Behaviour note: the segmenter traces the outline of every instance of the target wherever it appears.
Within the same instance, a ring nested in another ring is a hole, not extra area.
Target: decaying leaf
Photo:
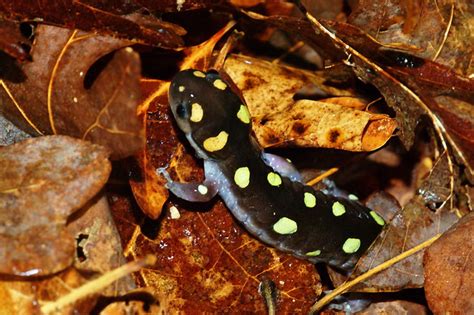
[[[456,313],[465,314],[472,312],[474,308],[473,291],[474,293],[474,264],[472,258],[474,254],[474,215],[472,212],[465,216],[438,240],[425,252],[424,259],[425,292],[427,300],[431,310],[436,314]]]
[[[473,34],[471,29],[473,16],[472,9],[469,9],[469,1],[462,0],[454,2],[450,1],[434,2],[418,0],[405,2],[401,1],[381,1],[364,0],[357,3],[349,17],[348,22],[359,27],[383,44],[402,49],[413,51],[415,55],[427,59],[434,60],[456,70],[460,73],[470,75],[473,71],[472,56],[473,52],[472,48]]]
[[[67,218],[92,198],[100,190],[107,180],[111,167],[107,158],[109,153],[103,147],[79,140],[63,136],[51,136],[29,139],[17,144],[0,148],[0,244],[0,273],[21,276],[42,276],[57,272],[73,264],[75,247],[74,237],[65,228]]]
[[[99,65],[92,73],[91,67],[100,58],[114,51],[130,44],[130,42],[109,37],[90,34],[49,26],[39,26],[36,31],[36,37],[32,52],[33,61],[24,63],[16,70],[24,73],[25,79],[18,82],[3,80],[0,92],[2,104],[1,110],[8,119],[32,133],[47,134],[65,134],[91,141],[109,147],[115,159],[130,155],[143,146],[143,128],[136,114],[136,109],[140,95],[139,87],[140,63],[138,56],[130,47],[117,51],[103,69]],[[2,71],[14,70],[6,68]],[[94,72],[102,69],[98,74]]]
[[[323,73],[317,74],[278,65],[244,56],[233,56],[227,59],[224,68],[242,92],[252,116],[253,129],[260,144],[264,147],[287,144],[291,144],[306,147],[319,147],[334,148],[355,151],[368,151],[376,149],[383,145],[391,136],[396,127],[395,121],[387,116],[358,110],[348,107],[337,105],[334,99],[330,102],[306,100],[295,101],[294,96],[302,88],[311,84],[317,86],[322,92],[325,97],[332,96],[352,96],[349,92],[324,85],[325,78]]]

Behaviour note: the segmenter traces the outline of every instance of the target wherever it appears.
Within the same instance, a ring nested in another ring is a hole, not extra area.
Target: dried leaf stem
[[[119,267],[105,274],[100,277],[72,290],[72,291],[53,302],[48,302],[41,307],[41,311],[46,314],[57,311],[59,311],[64,307],[81,299],[87,296],[98,292],[111,284],[115,281],[133,272],[135,272],[148,265],[153,265],[156,261],[156,256],[152,255],[147,255],[146,257],[126,264]]]
[[[439,238],[443,234],[439,233],[422,243],[392,258],[362,274],[354,279],[343,284],[335,289],[329,294],[325,296],[314,304],[308,313],[312,314],[318,311],[337,296],[345,292],[355,285],[388,268],[402,260],[408,257],[429,246]]]
[[[330,176],[335,173],[340,169],[335,167],[328,170],[322,174],[312,179],[306,183],[306,185],[311,186],[312,186],[324,179]]]

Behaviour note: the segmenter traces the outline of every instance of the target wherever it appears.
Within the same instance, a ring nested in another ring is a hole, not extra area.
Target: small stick
[[[340,169],[335,167],[328,170],[322,174],[311,180],[306,183],[306,185],[310,186],[314,185],[324,179],[330,176],[338,171]]]

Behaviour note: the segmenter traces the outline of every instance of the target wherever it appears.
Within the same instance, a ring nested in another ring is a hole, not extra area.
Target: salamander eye
[[[176,112],[179,118],[183,118],[182,119],[186,118],[186,107],[182,104],[181,103],[177,105]]]

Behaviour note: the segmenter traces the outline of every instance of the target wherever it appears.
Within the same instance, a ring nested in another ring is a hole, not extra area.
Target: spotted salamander
[[[180,71],[173,79],[169,89],[169,100],[172,112],[179,127],[183,132],[199,158],[204,159],[205,180],[201,183],[176,183],[166,174],[168,181],[167,187],[175,195],[188,201],[197,202],[210,201],[217,193],[235,217],[247,230],[258,239],[280,250],[314,262],[323,262],[343,270],[350,270],[364,251],[369,247],[384,226],[384,220],[375,212],[352,200],[328,195],[300,182],[298,173],[292,165],[283,158],[263,152],[251,133],[251,119],[248,109],[239,97],[216,72],[205,73],[197,70]]]

